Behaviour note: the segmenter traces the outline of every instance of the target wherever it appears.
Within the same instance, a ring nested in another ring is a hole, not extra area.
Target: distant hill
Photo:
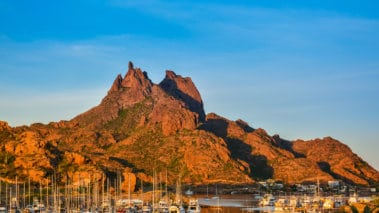
[[[256,181],[269,178],[289,183],[320,180],[325,181],[336,179],[360,185],[369,185],[379,182],[379,172],[351,151],[348,146],[330,137],[308,141],[299,140],[293,141],[284,140],[277,135],[269,136],[264,129],[254,129],[242,120],[232,121],[213,113],[205,114],[201,95],[190,78],[180,76],[171,71],[166,71],[166,77],[158,84],[151,82],[146,73],[130,64],[125,76],[118,75],[108,92],[99,105],[77,116],[69,121],[52,122],[46,125],[38,123],[29,126],[11,127],[5,122],[0,122],[0,176],[3,181],[12,181],[17,176],[20,181],[25,180],[29,177],[35,182],[48,181],[54,172],[61,182],[74,182],[82,179],[93,180],[102,180],[103,178],[122,177],[124,189],[130,183],[133,189],[138,181],[152,182],[154,171],[163,182],[167,170],[168,183],[174,184],[180,174],[182,182],[194,184],[222,183],[231,184],[252,183]]]

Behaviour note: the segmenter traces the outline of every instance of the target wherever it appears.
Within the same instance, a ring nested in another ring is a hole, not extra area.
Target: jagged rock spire
[[[122,82],[122,86],[125,87],[130,88],[134,88],[144,90],[147,88],[149,88],[152,86],[152,82],[151,81],[147,76],[146,72],[144,72],[139,68],[133,68],[133,67],[132,63],[131,66],[129,63],[129,69],[124,78]]]
[[[123,78],[122,78],[121,74],[119,74],[114,81],[111,88],[110,89],[108,93],[117,91],[121,89],[122,85]]]
[[[139,68],[134,68],[133,62],[129,61],[128,68],[128,70],[124,77],[124,78],[119,74],[114,81],[108,93],[118,91],[122,88],[133,88],[147,92],[151,90],[152,83],[150,79],[148,77],[146,72],[144,72]]]
[[[133,65],[132,61],[129,61],[128,66],[128,70],[134,69],[134,65]]]

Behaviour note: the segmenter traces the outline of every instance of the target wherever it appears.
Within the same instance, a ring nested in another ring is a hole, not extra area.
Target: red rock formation
[[[319,139],[305,142],[300,140],[293,142],[282,139],[277,135],[271,136],[264,130],[251,128],[247,122],[241,120],[233,121],[212,113],[205,116],[201,96],[190,78],[177,75],[171,71],[167,71],[165,79],[158,85],[151,82],[146,73],[129,62],[129,68],[125,76],[118,75],[108,92],[99,105],[69,121],[53,122],[47,125],[39,124],[13,128],[0,121],[0,147],[2,151],[0,158],[0,172],[9,176],[19,174],[21,179],[30,176],[35,183],[41,180],[48,181],[52,171],[58,171],[61,180],[78,184],[81,179],[86,181],[95,180],[99,181],[112,175],[122,173],[122,186],[124,191],[133,190],[139,180],[152,183],[153,170],[161,173],[167,169],[169,183],[174,184],[178,176],[182,174],[182,180],[187,183],[252,183],[256,179],[271,178],[290,183],[307,181],[339,179],[363,185],[379,182],[379,173],[340,142],[331,138]]]
[[[306,158],[311,160],[317,163],[322,170],[330,174],[336,178],[344,180],[348,182],[366,185],[371,182],[379,180],[379,173],[376,171],[359,157],[351,151],[349,147],[334,139],[330,137],[326,137],[322,139],[317,139],[309,141],[305,141],[299,140],[293,142],[293,150],[298,153],[303,154]]]
[[[185,129],[193,130],[197,128],[198,124],[198,119],[199,115],[196,113],[191,111],[187,108],[183,102],[171,97],[166,95],[161,89],[160,87],[154,87],[153,91],[154,105],[151,113],[149,116],[150,121],[150,125],[154,125],[159,123],[162,129],[164,135],[168,135],[176,132],[180,130]]]
[[[110,93],[119,91],[122,87],[122,83],[123,79],[121,75],[122,74],[119,74],[114,81],[114,84],[113,82],[112,86],[108,92],[108,94]]]
[[[192,81],[189,77],[184,78],[179,75],[177,75],[172,71],[167,70],[165,79],[158,85],[162,88],[169,94],[176,98],[182,100],[191,111],[198,113],[200,121],[204,121],[205,117],[205,113],[203,107],[203,102],[201,98],[200,94],[196,87]]]

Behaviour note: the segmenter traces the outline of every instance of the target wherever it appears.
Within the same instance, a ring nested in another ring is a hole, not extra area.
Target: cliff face
[[[33,181],[48,180],[50,175],[57,173],[62,181],[74,182],[83,179],[99,180],[105,177],[109,178],[122,177],[124,189],[133,188],[139,181],[152,182],[153,171],[164,174],[167,170],[169,183],[174,184],[180,174],[184,182],[197,184],[206,183],[251,183],[258,179],[272,178],[290,183],[306,181],[341,179],[358,184],[367,185],[379,181],[379,173],[351,151],[347,146],[331,138],[318,139],[310,141],[287,141],[276,135],[271,137],[262,129],[254,129],[242,120],[231,121],[214,113],[205,115],[201,95],[190,78],[177,75],[172,71],[167,71],[165,79],[160,84],[154,84],[142,70],[130,63],[126,76],[118,75],[108,92],[99,105],[68,121],[53,122],[47,125],[39,124],[12,128],[5,122],[0,122],[0,147],[2,151],[0,158],[0,177],[5,180],[12,180],[16,175],[21,179],[26,179],[29,175]]]
[[[329,175],[331,174],[322,171],[317,164],[311,160],[298,155],[282,145],[285,141],[278,136],[269,136],[264,129],[254,129],[250,127],[244,122],[240,120],[236,121],[231,121],[215,114],[209,114],[207,117],[207,121],[203,126],[205,130],[212,132],[225,140],[234,159],[239,162],[244,162],[244,164],[249,165],[249,176],[255,179],[266,179],[271,178],[289,183],[297,183],[305,181],[314,181],[318,178],[325,181],[334,179]],[[292,144],[292,142],[288,142],[287,143]]]
[[[203,102],[199,92],[192,81],[189,77],[184,78],[180,75],[176,75],[173,71],[166,71],[166,77],[159,85],[162,89],[172,96],[184,102],[189,109],[194,112],[198,114],[199,120],[203,122],[205,118],[205,114],[203,106]]]
[[[337,179],[341,179],[351,183],[355,183],[365,185],[372,183],[375,180],[379,180],[379,173],[354,153],[352,151],[349,147],[334,139],[330,137],[326,137],[322,139],[317,139],[309,141],[298,140],[293,142],[292,146],[294,151],[301,154],[306,158],[316,162],[320,169]]]

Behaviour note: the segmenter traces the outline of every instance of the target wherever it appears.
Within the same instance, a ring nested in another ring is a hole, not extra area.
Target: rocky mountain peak
[[[122,87],[129,88],[135,88],[143,90],[149,90],[151,91],[152,82],[151,81],[148,77],[146,72],[144,72],[139,68],[134,68],[132,64],[131,66],[129,63],[129,69],[121,83]]]
[[[129,61],[128,66],[128,70],[134,69],[134,65],[133,62]]]
[[[175,72],[170,70],[166,70],[166,74],[165,78],[174,80],[174,79],[178,77],[178,76]]]
[[[165,78],[159,85],[162,89],[170,95],[174,97],[183,101],[191,111],[195,112],[199,114],[199,119],[201,122],[205,121],[205,113],[203,107],[203,102],[200,94],[190,77],[183,77],[170,70],[167,70]]]
[[[0,171],[7,179],[15,174],[25,178],[29,175],[32,181],[37,183],[49,176],[54,168],[60,167],[62,181],[76,182],[78,176],[87,178],[91,176],[111,178],[118,174],[114,173],[119,170],[124,177],[122,185],[125,189],[129,175],[133,191],[136,182],[140,180],[151,183],[153,179],[152,170],[157,168],[163,171],[168,169],[168,182],[173,184],[179,174],[184,174],[183,182],[199,184],[220,183],[244,184],[268,178],[293,184],[319,179],[325,181],[336,179],[351,183],[366,185],[379,183],[379,173],[344,144],[330,137],[308,141],[288,141],[277,135],[271,136],[263,129],[250,127],[248,122],[239,119],[234,121],[211,112],[205,117],[202,99],[191,78],[178,75],[168,70],[164,79],[159,85],[152,83],[146,73],[129,62],[126,76],[118,75],[108,93],[98,105],[67,122],[52,123],[47,125],[41,124],[12,128],[6,122],[0,121],[0,148],[12,161],[0,157]]]
[[[143,100],[147,97],[151,95],[152,91],[152,88],[154,85],[148,77],[147,73],[143,71],[139,68],[134,68],[133,62],[129,62],[128,70],[123,79],[121,75],[117,76],[110,90],[114,94],[107,94],[111,96],[105,98],[105,100],[110,100],[110,102],[116,102],[119,107],[123,108],[134,104],[139,102]]]
[[[151,92],[151,88],[153,84],[149,78],[148,77],[147,73],[143,71],[139,68],[134,68],[133,62],[129,62],[128,66],[128,70],[124,77],[124,79],[119,73],[114,81],[108,93],[113,92],[120,91],[124,88],[135,89],[140,90],[144,92],[144,94],[149,93]]]

